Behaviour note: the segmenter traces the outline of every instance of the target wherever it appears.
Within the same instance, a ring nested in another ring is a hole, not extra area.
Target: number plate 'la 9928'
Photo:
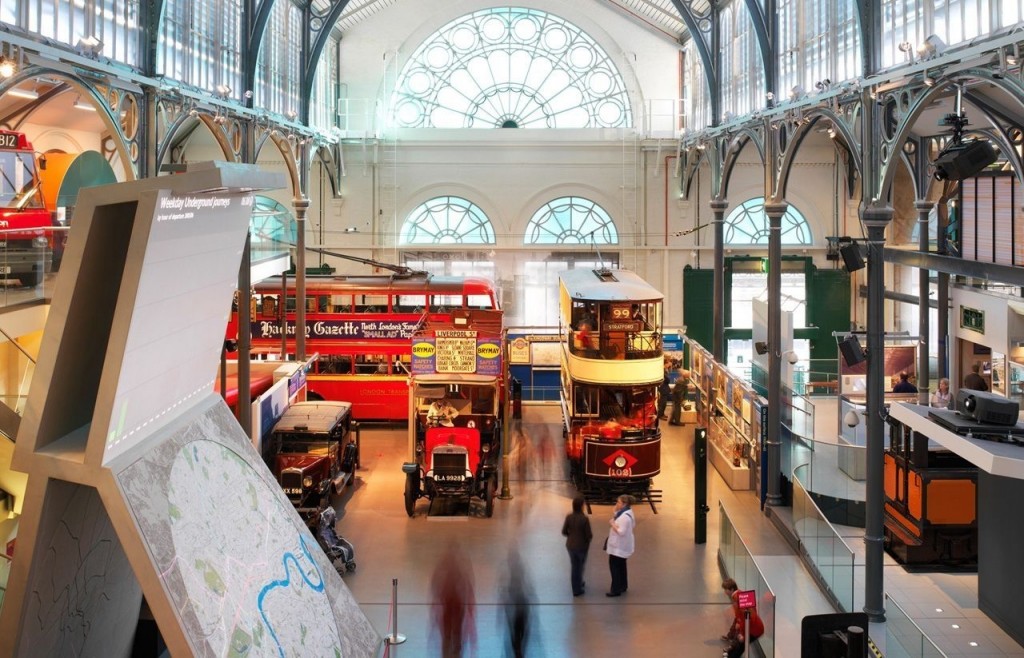
[[[465,480],[465,475],[447,474],[440,474],[434,476],[435,481],[442,482],[461,482]]]

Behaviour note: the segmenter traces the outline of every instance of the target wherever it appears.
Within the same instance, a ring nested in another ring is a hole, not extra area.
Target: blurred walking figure
[[[528,582],[528,577],[523,568],[522,561],[517,548],[513,547],[509,552],[508,567],[508,581],[505,591],[505,609],[507,620],[510,645],[510,655],[516,658],[523,658],[526,654],[526,647],[528,646],[531,622],[532,589]]]
[[[592,537],[592,531],[589,519],[583,512],[584,499],[582,495],[577,494],[572,500],[572,512],[566,516],[563,524],[562,533],[566,538],[566,547],[569,554],[571,566],[571,585],[574,598],[583,595],[585,591],[585,583],[583,579],[585,564],[587,558]]]
[[[475,604],[472,568],[468,559],[452,541],[436,566],[432,580],[432,587],[434,598],[436,624],[441,636],[442,658],[458,658],[462,656],[464,647],[475,645],[475,631],[473,613]]]

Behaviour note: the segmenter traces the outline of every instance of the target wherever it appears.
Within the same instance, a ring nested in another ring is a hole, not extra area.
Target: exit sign
[[[961,328],[968,329],[979,333],[984,334],[985,315],[984,311],[963,306],[961,306],[960,321]]]

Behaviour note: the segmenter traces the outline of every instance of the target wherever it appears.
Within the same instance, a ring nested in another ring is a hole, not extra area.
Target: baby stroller
[[[338,535],[335,530],[336,516],[334,508],[328,504],[319,514],[319,519],[316,533],[316,538],[322,549],[328,557],[339,574],[356,571],[356,564],[354,560],[354,548],[351,543]]]

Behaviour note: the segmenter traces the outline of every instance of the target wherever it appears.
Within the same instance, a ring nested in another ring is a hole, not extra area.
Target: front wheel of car
[[[489,518],[493,516],[495,495],[496,491],[496,478],[492,476],[487,480],[485,492],[485,515]]]
[[[415,512],[415,504],[418,497],[418,478],[413,474],[407,474],[404,497],[405,503],[405,509],[409,517],[413,517]]]

